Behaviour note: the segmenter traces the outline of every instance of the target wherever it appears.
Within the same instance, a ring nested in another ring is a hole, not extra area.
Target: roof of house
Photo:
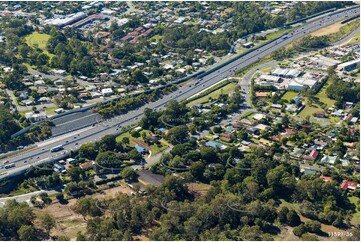
[[[325,181],[332,181],[333,180],[332,177],[328,176],[320,176],[320,178],[321,178]]]
[[[315,160],[316,159],[318,155],[318,151],[314,150],[313,149],[310,153],[310,155],[307,155],[303,157],[306,159],[310,159]]]
[[[349,189],[355,190],[357,188],[358,184],[358,183],[347,180],[343,180],[342,185],[341,183],[340,188],[344,190]]]
[[[256,97],[267,97],[269,94],[266,92],[257,92],[255,93]]]
[[[94,161],[90,161],[79,165],[80,168],[83,169],[87,169],[93,166],[95,163]]]
[[[161,175],[155,174],[148,170],[141,170],[137,172],[138,176],[138,180],[141,184],[146,185],[160,186],[161,185],[164,183],[165,177]]]

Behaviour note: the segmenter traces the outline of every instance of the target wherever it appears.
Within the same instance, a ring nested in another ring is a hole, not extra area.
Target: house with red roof
[[[314,116],[320,118],[324,118],[325,117],[325,113],[321,111],[317,111],[313,113]]]
[[[312,160],[315,161],[319,153],[318,151],[314,150],[313,149],[309,155],[305,155],[304,158],[304,159],[308,160]]]
[[[83,170],[89,169],[90,168],[95,165],[95,162],[94,161],[90,161],[79,165],[79,167]]]
[[[332,177],[328,176],[320,176],[320,178],[324,180],[326,182],[332,181],[333,180]]]
[[[358,183],[347,180],[343,180],[342,184],[340,186],[341,189],[345,190],[349,189],[354,190],[358,187],[359,187],[359,184]]]

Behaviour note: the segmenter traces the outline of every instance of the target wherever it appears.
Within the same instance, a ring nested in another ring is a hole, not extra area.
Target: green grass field
[[[230,83],[218,89],[205,96],[192,101],[193,102],[188,103],[187,106],[190,107],[196,104],[205,103],[209,102],[209,98],[217,99],[220,95],[221,93],[226,94],[232,93],[237,85],[236,83]]]
[[[46,45],[51,36],[47,34],[42,34],[37,32],[33,32],[33,33],[29,35],[24,39],[26,39],[26,43],[30,46],[35,48],[36,46],[41,49],[45,49],[46,47]]]
[[[50,108],[46,108],[45,111],[47,115],[52,115],[56,112],[53,112],[60,107],[48,107]]]
[[[286,100],[290,102],[292,99],[298,95],[298,93],[293,91],[288,91],[283,95],[282,99],[285,100]]]
[[[298,115],[303,118],[307,118],[305,117],[310,116],[312,117],[314,112],[318,111],[322,111],[322,108],[321,108],[316,105],[312,106],[310,106],[306,104],[306,106]],[[313,106],[317,106],[317,107],[315,107]]]
[[[331,99],[327,97],[326,92],[326,90],[329,85],[328,81],[317,94],[317,95],[315,96],[319,98],[321,102],[325,103],[327,106],[327,108],[331,107],[336,101]]]
[[[25,38],[26,42],[29,46],[34,48],[38,47],[39,49],[43,50],[43,53],[49,56],[50,59],[55,56],[54,55],[54,54],[49,53],[46,49],[46,47],[47,43],[51,36],[47,34],[42,34],[37,32],[33,32],[33,33],[29,35]],[[30,67],[33,69],[36,67]]]

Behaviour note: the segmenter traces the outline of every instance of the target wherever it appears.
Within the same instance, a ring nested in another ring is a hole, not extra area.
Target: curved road
[[[0,179],[23,172],[32,165],[37,165],[51,161],[60,159],[64,155],[62,151],[52,153],[50,150],[53,146],[63,145],[66,152],[78,149],[81,144],[97,141],[102,137],[108,134],[114,134],[120,131],[118,125],[124,127],[136,123],[142,116],[145,108],[159,109],[164,107],[166,103],[173,99],[180,101],[192,96],[198,93],[207,87],[216,83],[242,69],[254,63],[268,55],[274,51],[279,49],[306,35],[319,29],[345,19],[359,15],[359,5],[352,8],[339,10],[339,11],[330,13],[316,20],[307,22],[307,23],[295,29],[287,35],[277,39],[264,46],[263,46],[217,70],[212,72],[190,85],[184,85],[175,92],[165,96],[157,101],[145,105],[137,110],[131,111],[126,114],[117,117],[100,123],[94,127],[90,127],[68,134],[47,140],[38,144],[38,147],[34,149],[9,158],[10,161],[16,163],[16,167],[8,169],[0,168]],[[6,159],[2,159],[0,163],[1,166]]]

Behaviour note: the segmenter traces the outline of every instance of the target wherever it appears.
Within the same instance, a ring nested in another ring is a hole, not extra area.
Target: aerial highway
[[[184,100],[200,92],[206,88],[217,83],[238,71],[258,61],[273,52],[316,30],[340,21],[359,15],[359,6],[358,6],[329,13],[315,20],[311,19],[304,24],[294,29],[286,35],[284,35],[266,44],[220,68],[210,72],[198,80],[194,80],[192,84],[183,85],[176,91],[154,102],[145,105],[136,110],[130,111],[127,113],[108,120],[101,121],[96,125],[81,129],[37,143],[37,147],[14,156],[0,160],[0,179],[21,173],[31,166],[37,166],[44,163],[60,159],[72,150],[77,150],[83,144],[97,141],[107,134],[115,134],[120,132],[121,128],[138,122],[142,117],[145,108],[157,109],[158,110],[164,107],[166,103],[173,99],[179,101]],[[3,168],[3,163],[9,159],[11,163],[15,163],[15,167],[8,169]],[[56,152],[51,152],[52,147],[62,145],[64,149]],[[249,89],[249,84],[244,87]],[[246,89],[246,93],[250,91]]]

